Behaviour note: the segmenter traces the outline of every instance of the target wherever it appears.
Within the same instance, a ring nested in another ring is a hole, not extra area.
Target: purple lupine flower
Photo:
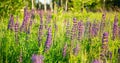
[[[112,59],[112,52],[109,52],[109,57],[111,61]]]
[[[27,10],[27,6],[24,10],[24,16],[22,24],[20,28],[20,32],[21,31],[27,32],[27,28],[28,22],[30,15],[30,14]]]
[[[43,24],[43,10],[40,10],[39,12],[40,20],[40,24]]]
[[[27,33],[28,34],[32,33],[31,32],[32,24],[32,20],[34,19],[31,19],[28,26]]]
[[[104,32],[102,39],[102,48],[100,56],[101,60],[105,63],[106,63],[106,58],[105,58],[108,52],[108,33],[106,32]]]
[[[120,55],[120,47],[118,50],[118,54]]]
[[[82,39],[84,35],[84,31],[85,29],[82,21],[81,21],[79,22],[78,23],[78,40],[81,40]]]
[[[105,29],[105,22],[106,14],[104,14],[106,13],[102,14],[102,19],[100,25],[100,35],[102,35]]]
[[[38,46],[40,46],[40,42],[42,41],[43,29],[43,25],[40,25],[38,33]]]
[[[105,56],[110,59],[111,63],[112,61],[112,52],[110,51],[109,50]]]
[[[32,63],[45,63],[43,62],[44,58],[42,55],[38,55],[34,54],[32,56]]]
[[[56,23],[56,19],[55,18],[54,23],[55,33],[58,29],[58,27]]]
[[[20,54],[18,61],[20,63],[22,63],[23,59],[22,61],[22,51],[21,49]]]
[[[17,16],[17,20],[14,27],[15,35],[15,41],[18,42],[18,31],[19,27],[18,18]]]
[[[95,37],[99,34],[98,33],[99,28],[97,23],[93,23],[92,28],[92,36]]]
[[[30,20],[29,26],[32,26],[33,22],[32,24],[32,20]]]
[[[104,12],[102,15],[102,19],[105,20],[106,16],[106,14]]]
[[[27,11],[28,7],[26,6],[24,9],[24,18],[27,14]]]
[[[46,18],[47,21],[45,22],[50,23],[51,19],[51,13],[52,12],[48,11]]]
[[[77,25],[78,27],[76,18],[73,18],[73,25],[71,33],[72,33],[71,40],[75,39],[74,40],[77,38]]]
[[[89,32],[90,22],[88,20],[85,25],[85,37],[89,37]]]
[[[92,23],[90,23],[89,26],[89,37],[88,35],[89,39],[92,38]]]
[[[54,36],[55,38],[58,30],[58,26],[56,22],[56,17],[54,21],[53,20],[54,28],[53,26],[54,30]],[[55,45],[54,40],[53,41],[53,45]]]
[[[32,27],[33,21],[34,23],[35,14],[35,10],[33,8],[30,13],[31,15],[31,16],[29,24],[28,29],[27,31],[29,35]]]
[[[114,19],[113,30],[113,37],[112,37],[114,41],[118,36],[118,19],[116,15]]]
[[[48,11],[47,20],[49,24],[51,21],[52,16],[51,15],[51,11]]]
[[[47,51],[50,47],[52,43],[52,36],[51,27],[49,27],[48,30],[47,39],[45,43],[45,51]]]
[[[102,63],[97,59],[96,59],[92,62],[95,63]]]
[[[48,25],[51,21],[51,13],[52,12],[48,11],[46,18],[45,28],[48,29]]]
[[[73,50],[74,55],[78,55],[79,49],[79,45],[77,44],[75,48]]]
[[[120,62],[120,48],[118,48],[118,62]]]
[[[67,42],[64,46],[62,54],[63,54],[63,58],[64,57],[66,56],[67,48]]]
[[[31,11],[31,16],[29,25],[31,28],[34,21],[35,15],[35,10],[33,8]]]
[[[85,37],[88,37],[88,39],[92,38],[92,23],[88,21],[86,22],[85,31]]]
[[[14,30],[14,19],[13,15],[10,15],[10,19],[8,25],[8,29],[13,30]]]
[[[102,46],[103,44],[102,48],[104,49],[107,49],[108,41],[108,33],[106,31],[103,35],[102,40]]]
[[[70,25],[69,20],[66,25],[66,37],[69,38],[70,38]]]
[[[118,34],[120,39],[120,25],[118,29],[119,30]]]
[[[22,51],[20,51],[20,63],[22,63]]]
[[[18,31],[19,25],[18,18],[17,16],[17,20],[15,24],[15,29],[14,27],[16,34]]]
[[[35,10],[33,8],[31,11],[31,19],[34,19],[35,17]]]
[[[27,34],[30,34],[31,30],[31,26],[29,25],[27,29]]]

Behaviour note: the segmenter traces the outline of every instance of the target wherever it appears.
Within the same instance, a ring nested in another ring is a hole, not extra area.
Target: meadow
[[[120,18],[120,13],[118,12],[89,12],[85,11],[81,12],[73,12],[71,11],[67,12],[60,10],[62,11],[56,12],[51,12],[49,11],[45,12],[41,10],[28,10],[25,7],[24,12],[23,12],[17,15],[11,14],[9,14],[9,18],[5,18],[5,17],[1,19],[0,23],[0,63],[120,63],[120,21],[119,16]]]

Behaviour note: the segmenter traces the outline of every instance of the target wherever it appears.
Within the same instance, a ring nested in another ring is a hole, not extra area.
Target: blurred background
[[[18,13],[23,11],[24,7],[26,6],[30,9],[34,9],[38,10],[43,9],[45,12],[46,10],[57,11],[59,9],[65,11],[76,11],[80,12],[78,11],[82,12],[83,10],[95,12],[101,12],[102,10],[111,11],[120,11],[119,9],[120,7],[120,0],[1,0],[0,3],[0,16],[3,17],[3,16],[7,16],[11,13],[14,14],[18,14]]]

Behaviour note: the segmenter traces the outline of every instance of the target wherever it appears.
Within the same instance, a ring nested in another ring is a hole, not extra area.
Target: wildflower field
[[[70,12],[63,12],[53,13],[49,11],[45,12],[41,10],[37,11],[33,10],[27,10],[25,7],[24,11],[20,16],[12,15],[11,14],[9,18],[3,18],[1,22],[0,29],[0,51],[1,55],[0,56],[0,63],[30,63],[34,61],[41,63],[43,62],[46,63],[94,63],[100,63],[104,62],[109,63],[119,63],[120,57],[120,28],[119,24],[120,22],[119,17],[120,17],[119,13],[104,13],[98,12],[94,13],[88,12],[79,13],[75,12],[74,13]]]
[[[105,11],[101,12],[88,12],[84,8],[82,12],[72,11],[65,11],[61,9],[56,10],[53,12],[49,10],[46,11],[42,10],[32,9],[28,9],[26,5],[23,12],[18,12],[18,14],[11,14],[13,13],[8,14],[9,16],[10,17],[6,17],[0,18],[0,63],[120,63],[120,12],[111,11],[109,12]]]

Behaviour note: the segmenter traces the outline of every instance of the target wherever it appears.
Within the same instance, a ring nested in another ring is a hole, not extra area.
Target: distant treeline
[[[102,8],[103,9],[104,7],[104,9],[109,11],[110,10],[115,11],[113,10],[118,10],[119,7],[120,9],[120,0],[89,0],[81,1],[83,0],[79,1],[81,0],[52,0],[53,9],[55,4],[59,7],[63,7],[63,9],[66,5],[66,1],[67,1],[67,6],[68,10],[71,8],[76,8],[74,9],[78,10],[82,8],[86,8],[88,10],[92,11],[96,11]],[[35,4],[37,9],[39,8],[40,9],[44,9],[44,4],[38,3],[40,4],[36,3],[38,4]],[[47,5],[47,9],[50,9],[50,5],[48,3]]]
[[[34,8],[37,9],[44,9],[45,6],[46,8],[46,10],[52,9],[53,10],[57,10],[53,8],[56,8],[54,7],[61,8],[62,8],[66,11],[72,11],[70,10],[78,11],[82,9],[86,9],[88,11],[98,11],[102,9],[102,10],[104,9],[108,11],[119,11],[120,5],[120,0],[52,0],[51,4],[46,4],[46,7],[45,5],[40,3],[39,1],[39,3],[35,3],[35,0],[1,0],[0,3],[0,17],[5,16],[9,16],[11,14],[19,14],[20,11],[26,6],[30,9]]]

